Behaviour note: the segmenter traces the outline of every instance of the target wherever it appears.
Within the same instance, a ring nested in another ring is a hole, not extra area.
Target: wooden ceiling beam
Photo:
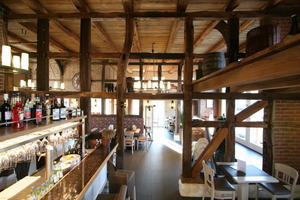
[[[24,42],[23,46],[24,46],[35,52],[37,51],[37,46],[32,44],[28,44],[27,42],[29,42],[29,41],[15,34],[10,31],[8,31],[8,36],[10,39],[10,40],[18,42]]]
[[[107,47],[111,50],[113,51],[117,51],[117,49],[115,45],[107,33],[104,29],[100,21],[93,21],[93,24],[96,32],[101,38],[104,42]],[[90,12],[91,12],[91,10],[85,0],[72,0],[72,1],[74,5],[80,12],[85,12],[83,13]],[[95,50],[94,51],[95,53]]]
[[[84,0],[72,0],[73,3],[76,8],[81,12],[90,12],[90,9],[87,4]]]
[[[233,87],[231,89],[232,92],[239,92],[255,90],[270,90],[287,88],[300,87],[300,75],[293,75],[295,76],[290,76],[266,81],[250,84]]]
[[[300,14],[290,11],[281,11],[283,12],[268,10],[262,11],[233,11],[229,12],[225,11],[202,11],[185,13],[181,12],[135,12],[131,13],[121,12],[117,12],[103,13],[97,12],[81,13],[83,12],[77,13],[56,13],[34,14],[7,14],[7,18],[10,20],[20,20],[41,19],[75,19],[77,20],[81,18],[126,18],[127,15],[133,18],[180,18],[191,17],[195,20],[219,20],[228,19],[234,17],[241,19],[257,19],[265,17],[289,17],[293,14]]]
[[[300,35],[296,35],[293,37],[289,38],[278,44],[265,49],[238,62],[230,64],[224,68],[206,76],[194,82],[194,86],[193,91],[204,91],[214,89],[218,89],[224,87],[229,87],[254,83],[259,82],[272,80],[276,79],[280,77],[284,77],[296,75],[300,75],[300,65],[299,67],[300,59],[298,53],[300,50]],[[274,66],[282,66],[279,68],[274,68]]]
[[[203,40],[212,32],[216,25],[221,21],[218,20],[213,21],[209,22],[207,26],[202,33],[198,36],[194,45],[194,49],[198,47]],[[228,0],[226,4],[221,10],[226,10],[224,11],[226,12],[232,11],[239,5],[240,1],[241,0]],[[212,52],[210,49],[208,52]],[[214,48],[213,46],[212,50]],[[221,12],[223,11],[219,11]],[[218,43],[220,43],[219,41]]]
[[[239,5],[241,1],[242,0],[231,0],[229,1],[228,1],[226,6],[225,11],[232,11],[239,6]]]
[[[270,0],[272,1],[268,1],[261,9],[262,10],[266,10],[272,8],[273,8],[279,4],[280,3],[284,1],[282,0]]]
[[[37,27],[35,23],[31,22],[20,22],[18,25],[22,28],[29,32],[31,32],[31,33],[36,35],[37,33]],[[49,38],[50,42],[50,45],[54,48],[60,51],[73,52],[73,51],[61,44],[51,37]]]
[[[225,43],[224,39],[222,39],[208,51],[208,53],[213,52],[215,52],[219,50],[225,46],[226,45],[226,41]],[[267,4],[260,8],[260,10],[264,10],[269,9],[276,6],[277,5],[281,2],[283,1],[281,0],[271,0],[273,1],[269,1]],[[244,31],[245,30],[249,27],[254,23],[254,20],[245,20],[240,26],[240,32]],[[231,0],[228,5],[228,6],[233,7],[235,6],[229,4],[233,3],[236,3],[241,0]],[[224,10],[228,11],[230,10],[226,10],[227,8]]]
[[[179,60],[184,59],[185,54],[183,53],[131,53],[130,55],[130,59],[160,59]],[[91,58],[96,59],[103,59],[116,58],[120,58],[121,53],[116,53],[110,52],[112,53],[92,53],[90,54]],[[49,58],[72,58],[79,57],[79,53],[61,53],[49,52]],[[203,58],[205,54],[194,54],[194,58]]]
[[[51,20],[50,23],[51,27],[57,30],[58,31],[63,33],[67,35],[77,44],[79,44],[80,40],[80,37],[66,27],[60,22],[55,19],[53,20]],[[31,2],[29,2],[26,0],[20,0],[35,12],[38,14],[36,15],[46,15],[51,14],[40,2],[39,0],[28,0]],[[94,48],[92,46],[92,51],[95,52],[96,52]]]
[[[226,43],[223,37],[221,40],[208,51],[208,53],[212,52],[216,52],[218,51],[226,45]],[[240,30],[238,31],[243,32],[245,30],[254,23],[254,20],[248,20],[244,21],[240,26]]]

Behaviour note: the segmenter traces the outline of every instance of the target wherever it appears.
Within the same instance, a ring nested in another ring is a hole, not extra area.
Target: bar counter
[[[77,165],[61,179],[46,193],[40,199],[47,200],[61,199],[68,200],[83,199],[87,199],[91,200],[96,198],[99,192],[101,192],[107,180],[107,162],[113,154],[116,149],[118,144],[108,147],[104,147],[101,145],[99,146],[88,155]],[[24,193],[23,191],[11,199],[24,199]],[[38,173],[32,176],[40,175]],[[29,188],[26,193],[29,194]],[[37,182],[35,184],[31,184],[34,186]]]

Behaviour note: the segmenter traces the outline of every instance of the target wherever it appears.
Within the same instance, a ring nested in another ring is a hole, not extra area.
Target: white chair
[[[261,183],[257,184],[256,200],[258,199],[258,194],[259,188],[261,188],[272,196],[272,200],[274,200],[278,198],[288,198],[289,200],[293,200],[294,197],[293,197],[295,189],[296,184],[299,176],[298,172],[293,168],[287,165],[279,163],[275,163],[275,176],[279,181],[279,183]]]
[[[131,147],[132,151],[132,155],[133,153],[133,152],[135,145],[134,132],[132,131],[125,131],[124,137],[125,135],[124,142],[124,146],[125,148],[130,147]]]
[[[148,150],[148,138],[147,133],[143,133],[139,135],[137,139],[137,151],[139,147],[139,145],[143,145],[144,144],[145,145],[145,149]]]
[[[204,179],[205,184],[204,191],[205,191],[203,195],[202,200],[204,200],[207,194],[208,195],[211,197],[211,200],[215,199],[213,198],[220,199],[235,199],[235,189],[226,179],[220,178],[215,178],[214,175],[215,175],[214,170],[207,165],[203,159],[202,163],[204,171]]]
[[[202,138],[198,139],[198,140],[193,149],[192,154],[193,160],[196,161],[204,150],[208,144],[209,143],[207,139],[205,138]]]

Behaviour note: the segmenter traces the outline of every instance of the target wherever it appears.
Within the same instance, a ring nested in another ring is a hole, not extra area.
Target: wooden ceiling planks
[[[155,53],[183,53],[183,21],[184,12],[198,12],[194,21],[194,53],[202,54],[212,51],[226,51],[226,47],[221,39],[222,35],[217,31],[213,27],[217,24],[218,20],[211,20],[215,14],[218,19],[221,17],[228,17],[230,14],[223,11],[256,11],[266,9],[273,10],[275,7],[278,11],[281,6],[287,7],[292,5],[295,10],[299,10],[299,4],[297,7],[297,1],[289,0],[253,0],[249,1],[233,0],[167,0],[163,1],[151,0],[136,0],[131,2],[131,7],[127,12],[131,10],[135,12],[132,16],[137,16],[135,19],[133,52],[146,52],[151,53],[152,43],[156,43],[154,49]],[[125,32],[124,7],[122,0],[13,0],[3,0],[3,3],[9,7],[13,14],[30,14],[43,13],[54,16],[63,13],[79,17],[80,12],[90,18],[92,13],[85,13],[90,11],[94,13],[101,13],[108,14],[108,18],[93,18],[92,33],[92,41],[94,53],[118,53],[122,50]],[[79,32],[80,26],[79,19],[61,19],[50,19],[50,52],[54,53],[79,52]],[[20,38],[14,42],[20,41],[20,44],[13,44],[13,48],[25,49],[30,52],[34,52],[34,42],[36,42],[36,35],[33,31],[29,31],[30,27],[34,27],[36,19],[30,21],[31,26],[18,23],[15,21],[9,21],[9,31]],[[244,49],[246,39],[246,35],[249,30],[259,25],[259,20],[249,21],[245,21],[241,20],[240,45],[240,49]],[[242,13],[241,16],[259,17],[256,12],[248,13]],[[168,68],[169,72],[177,71],[177,65],[172,68],[170,66],[162,68]],[[159,13],[164,18],[154,17],[156,13],[140,13],[143,12],[155,12]],[[32,43],[29,48],[21,44],[21,37],[25,43]],[[131,68],[131,72],[135,73],[140,66],[135,66]],[[120,14],[114,13],[119,18],[111,18],[114,11]],[[22,34],[22,29],[27,29],[27,35]],[[165,13],[171,13],[167,19]],[[214,13],[209,13],[213,11],[217,11]]]

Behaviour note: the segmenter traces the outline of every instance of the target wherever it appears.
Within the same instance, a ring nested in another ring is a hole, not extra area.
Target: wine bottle
[[[12,109],[12,121],[19,121],[12,124],[13,129],[14,128],[19,129],[24,127],[23,121],[20,121],[24,119],[24,107],[22,105],[21,94],[19,93],[17,93],[15,97],[15,105]]]
[[[25,122],[29,122],[31,117],[31,111],[30,102],[29,95],[26,94],[26,101],[24,107],[24,114]]]
[[[35,97],[35,103],[33,107],[33,118],[36,118],[33,121],[33,123],[37,125],[40,124],[41,124],[42,120],[42,105],[40,101],[40,97],[39,94],[36,94]]]
[[[34,113],[33,108],[36,102],[35,99],[35,94],[31,94],[31,100],[29,106],[30,106],[31,114],[31,118],[34,118]]]
[[[49,98],[49,94],[46,94],[45,97],[44,107],[44,111],[43,116],[47,116],[47,122],[50,118],[51,112],[51,106]]]
[[[4,102],[1,108],[1,121],[4,122],[10,122],[12,119],[12,109],[10,104],[9,103],[8,98],[8,94],[4,94]],[[6,124],[3,126],[9,126],[12,124]]]
[[[60,113],[60,109],[58,105],[57,99],[55,97],[54,101],[54,105],[52,109],[52,115],[53,115],[52,119],[53,121],[57,121],[60,120],[60,115],[59,117]]]
[[[67,109],[65,105],[64,104],[64,100],[62,97],[61,101],[60,112],[60,119],[66,119],[67,115]]]

